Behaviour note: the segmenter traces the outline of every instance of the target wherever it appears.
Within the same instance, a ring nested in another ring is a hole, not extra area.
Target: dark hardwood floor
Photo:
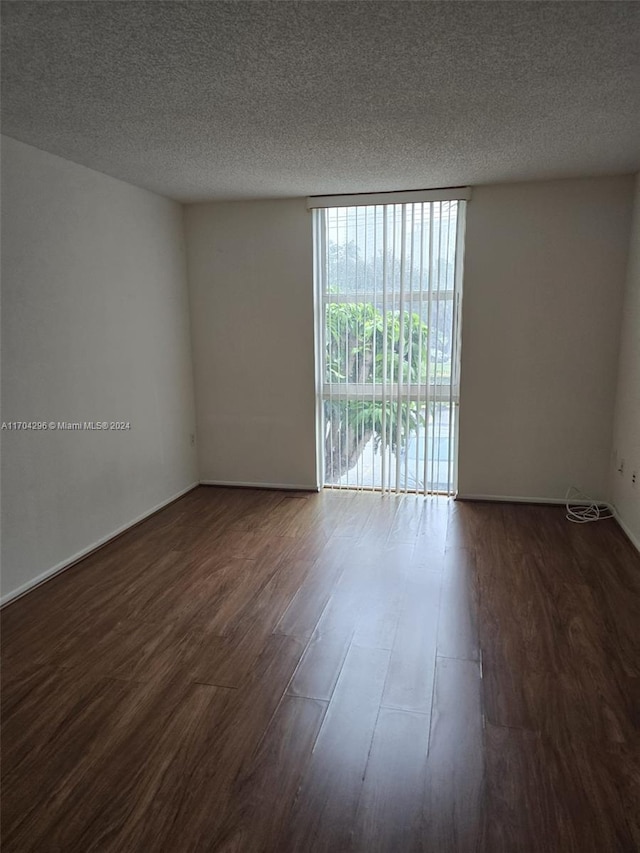
[[[562,508],[454,502],[442,499],[339,492],[308,494],[200,487],[74,567],[2,610],[2,804],[3,852],[257,851],[363,851],[598,853],[640,850],[640,558],[612,520],[580,526],[566,522]]]

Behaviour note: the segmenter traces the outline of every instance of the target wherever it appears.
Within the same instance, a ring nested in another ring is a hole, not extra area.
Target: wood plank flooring
[[[562,508],[448,501],[444,499],[338,492],[308,494],[200,487],[74,567],[2,610],[2,848],[5,853],[236,851],[240,853],[454,852],[615,853],[640,850],[640,558],[612,520],[581,526],[566,522]]]

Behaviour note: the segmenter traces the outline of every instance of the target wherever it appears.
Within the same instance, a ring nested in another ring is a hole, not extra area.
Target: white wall
[[[563,499],[568,485],[576,485],[597,498],[607,500],[620,318],[628,248],[633,178],[618,177],[476,187],[468,207],[464,285],[459,467],[459,494],[552,499]]]
[[[188,487],[197,479],[195,452],[189,441],[194,429],[193,387],[181,207],[177,204],[5,137],[2,141],[2,324],[2,421],[129,421],[132,429],[122,432],[2,431],[3,497],[2,592],[5,599]]]
[[[634,179],[615,177],[476,187],[468,207],[464,289],[459,486],[460,494],[561,500],[572,483],[603,501],[609,499],[609,475],[619,333]],[[315,486],[313,339],[310,219],[303,200],[191,204],[186,213],[201,478],[210,481]]]
[[[189,205],[185,212],[197,407],[200,477],[206,481],[315,488],[316,484],[315,441],[315,396],[313,334],[312,249],[311,216],[302,199]]]
[[[629,258],[624,298],[615,413],[611,478],[612,499],[624,527],[640,549],[640,174],[636,177],[634,210],[629,251]],[[623,473],[617,471],[623,459]],[[632,483],[632,474],[636,472],[636,484]]]

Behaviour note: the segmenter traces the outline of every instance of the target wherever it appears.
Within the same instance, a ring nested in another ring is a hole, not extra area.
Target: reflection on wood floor
[[[640,558],[613,521],[572,526],[557,507],[452,502],[444,499],[338,492],[311,494],[200,487],[77,565],[9,606],[2,613],[3,649],[3,851],[145,851],[333,851],[452,851],[594,853],[640,850]]]

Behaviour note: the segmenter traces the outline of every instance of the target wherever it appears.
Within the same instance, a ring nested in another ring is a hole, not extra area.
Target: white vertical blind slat
[[[418,289],[420,293],[424,288],[424,253],[425,231],[424,225],[425,217],[425,203],[421,202],[420,218],[421,224],[420,241],[419,268]],[[419,350],[418,361],[418,377],[422,379],[423,361],[422,357],[423,355],[422,343],[423,335],[423,323],[419,323],[418,338],[418,346]],[[418,490],[419,478],[419,441],[416,439],[415,456],[415,467],[414,476],[416,487]],[[419,415],[422,410],[422,398],[419,390],[417,398],[417,409]],[[421,491],[426,494],[425,477],[422,482],[422,487]],[[423,306],[421,300],[419,303],[419,311],[422,321],[422,314]],[[424,370],[428,370],[428,360]]]
[[[387,426],[386,422],[387,406],[386,402],[387,396],[386,392],[388,363],[388,319],[386,307],[387,301],[387,285],[388,263],[387,253],[388,237],[388,208],[386,205],[383,209],[382,286],[382,344],[383,348],[381,372],[382,373],[383,401],[381,415],[381,436],[382,458],[381,489],[384,494],[386,490],[387,458],[386,450]]]
[[[432,369],[431,357],[433,336],[432,329],[433,301],[434,264],[433,251],[434,227],[434,204],[432,201],[429,205],[428,274],[428,289],[427,338],[428,381],[426,386],[425,405],[425,415],[423,457],[424,461],[423,468],[423,483],[425,496],[429,490],[428,463],[429,458],[428,447],[429,423],[431,412],[430,392]]]
[[[402,356],[405,350],[405,300],[406,256],[406,208],[401,209],[401,247],[400,270],[400,294],[399,317],[397,384],[398,391],[397,396],[396,427],[396,442],[395,491],[399,492],[401,488],[401,458],[400,449],[401,445],[403,393],[404,389],[402,371],[403,361]]]

